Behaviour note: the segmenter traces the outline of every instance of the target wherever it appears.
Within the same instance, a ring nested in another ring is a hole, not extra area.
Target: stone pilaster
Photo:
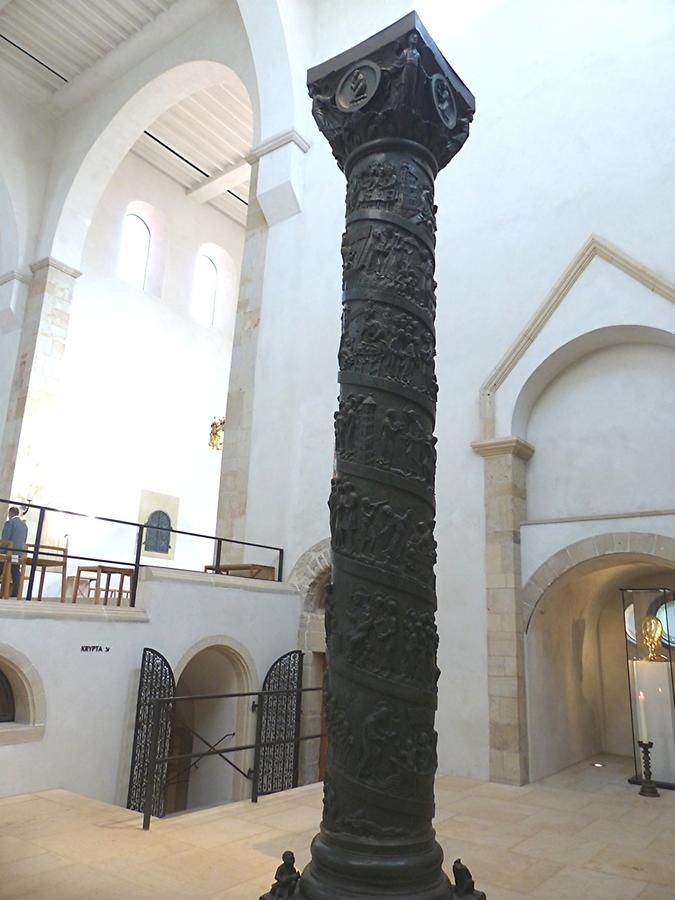
[[[258,163],[252,162],[250,201],[246,227],[246,238],[242,260],[225,420],[217,516],[217,535],[240,540],[244,539],[250,462],[255,372],[268,232],[268,226],[256,198],[258,173]],[[225,545],[223,559],[233,562],[241,559],[241,550],[232,545]]]
[[[28,290],[22,328],[0,451],[0,488],[2,496],[37,501],[44,498],[43,491],[51,446],[58,433],[56,412],[62,378],[62,371],[74,284],[80,272],[54,258],[45,258],[30,266],[33,274]]]
[[[473,443],[473,448],[484,460],[486,535],[486,589],[488,632],[488,681],[490,728],[490,778],[494,781],[516,784],[526,783],[529,778],[524,656],[524,627],[521,590],[520,526],[526,517],[526,466],[535,448],[516,436]]]
[[[473,96],[441,54],[413,12],[374,37],[307,73],[314,117],[347,178],[346,227],[343,239],[343,307],[339,365],[340,399],[335,419],[336,471],[330,498],[332,581],[326,600],[327,671],[325,701],[328,747],[322,828],[312,843],[312,861],[303,873],[299,894],[306,900],[395,897],[411,900],[445,900],[455,894],[442,868],[443,855],[431,825],[434,812],[433,784],[437,763],[434,723],[437,695],[434,513],[436,380],[435,375],[435,177],[466,142],[475,105]],[[463,868],[455,873],[463,897],[479,897]]]

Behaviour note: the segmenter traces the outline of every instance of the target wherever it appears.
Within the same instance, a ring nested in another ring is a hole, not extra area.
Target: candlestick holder
[[[639,792],[640,796],[653,797],[659,797],[660,795],[658,790],[652,779],[650,752],[653,745],[652,741],[646,742],[639,740],[638,744],[641,749],[643,760],[643,778],[641,782],[641,788]]]

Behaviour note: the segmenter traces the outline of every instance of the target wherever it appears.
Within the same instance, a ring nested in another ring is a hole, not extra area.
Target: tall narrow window
[[[9,681],[1,669],[0,671],[0,722],[11,722],[15,721],[15,705],[13,692]]]
[[[147,552],[168,554],[170,549],[170,542],[171,532],[167,529],[171,529],[171,520],[168,514],[162,510],[155,510],[150,514],[146,523],[146,527],[145,549]]]
[[[200,253],[197,257],[191,302],[191,310],[195,320],[204,325],[212,326],[214,322],[217,290],[218,284],[218,267],[212,258],[204,253]]]
[[[117,272],[118,277],[140,290],[145,288],[151,237],[150,229],[144,220],[138,215],[134,213],[128,213],[124,219]]]

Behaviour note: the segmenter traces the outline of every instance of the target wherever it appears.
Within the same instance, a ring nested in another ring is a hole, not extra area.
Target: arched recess
[[[24,654],[7,644],[0,644],[0,668],[9,682],[14,697],[15,711],[15,721],[0,725],[0,745],[22,743],[41,739],[44,735],[46,722],[46,699],[43,684],[38,671]]]
[[[143,131],[167,109],[194,93],[215,84],[231,81],[246,86],[230,67],[221,62],[201,59],[185,62],[167,69],[127,92],[121,102],[116,99],[107,119],[100,123],[100,116],[79,131],[71,144],[61,148],[60,163],[62,169],[46,212],[40,244],[42,254],[56,258],[76,268],[80,265],[88,229],[102,193],[119,165]],[[54,155],[59,158],[58,149]]]
[[[583,358],[599,350],[622,344],[650,344],[675,349],[675,333],[663,329],[636,324],[622,324],[595,329],[582,334],[558,348],[540,364],[523,384],[517,396],[513,411],[511,431],[511,435],[527,439],[527,428],[530,415],[537,400],[549,384],[564,371]]]
[[[258,690],[258,677],[253,657],[244,645],[227,635],[218,634],[207,637],[192,645],[183,655],[176,666],[175,673],[178,695],[237,693],[250,693]],[[182,722],[215,745],[225,733],[234,732],[236,745],[249,745],[255,743],[255,716],[252,710],[251,696],[238,698],[177,703],[176,722]],[[190,807],[221,801],[246,799],[250,795],[251,783],[235,772],[219,757],[203,760],[198,769],[190,770]],[[253,751],[244,751],[226,756],[244,772],[253,768]],[[205,743],[196,737],[191,737],[189,747],[181,747],[179,752],[200,752],[208,749]],[[196,772],[199,777],[199,784],[192,777]],[[180,804],[173,811],[187,808]],[[180,737],[181,729],[176,727],[175,732]],[[188,800],[187,787],[184,800]]]
[[[302,608],[299,625],[298,646],[304,652],[303,671],[303,687],[321,686],[326,665],[325,592],[330,582],[331,570],[330,539],[325,539],[316,543],[300,556],[287,580],[297,587],[302,599]],[[299,784],[310,784],[322,779],[325,760],[325,746],[322,741],[303,741],[300,746],[299,775]],[[301,735],[318,734],[324,731],[322,695],[318,692],[304,694],[301,721]]]
[[[88,225],[101,193],[115,169],[141,132],[165,110],[194,92],[232,77],[239,79],[248,92],[253,112],[253,143],[256,148],[281,134],[293,132],[295,121],[294,87],[284,30],[277,0],[237,0],[236,4],[224,4],[158,53],[150,56],[84,104],[78,104],[64,116],[55,148],[47,193],[49,199],[40,236],[38,256],[52,256],[78,269]]]
[[[673,588],[675,584],[675,539],[648,533],[610,533],[573,543],[552,556],[532,577],[524,589],[534,606],[523,615],[528,627],[524,640],[526,680],[529,780],[536,781],[603,752],[624,758],[628,775],[632,764],[633,743],[626,665],[625,626],[620,588]]]
[[[614,564],[629,563],[652,563],[657,560],[662,566],[675,568],[675,539],[663,535],[645,532],[615,532],[596,535],[576,542],[556,552],[534,572],[523,587],[521,597],[522,614],[525,630],[528,630],[534,612],[543,595],[554,585],[562,588],[570,577],[584,575],[607,567],[608,563]]]

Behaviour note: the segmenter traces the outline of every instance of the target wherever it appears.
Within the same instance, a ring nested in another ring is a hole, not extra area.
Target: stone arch
[[[326,588],[330,580],[331,566],[330,539],[326,538],[316,543],[300,556],[291,573],[288,580],[297,587],[303,603],[299,623],[298,646],[304,653],[303,666],[303,687],[321,686],[325,667],[326,642],[324,605]],[[318,740],[301,742],[300,749],[299,784],[315,783],[321,776],[322,746]],[[320,733],[323,729],[323,713],[322,696],[320,692],[304,694],[301,721],[301,734],[306,735]]]
[[[561,346],[540,363],[520,388],[513,409],[511,435],[526,439],[529,417],[537,400],[552,381],[566,369],[584,357],[607,347],[628,343],[652,344],[675,349],[675,332],[659,328],[636,324],[628,325],[624,324],[603,327],[586,332]]]
[[[7,644],[0,644],[0,667],[10,683],[15,700],[15,721],[0,726],[0,745],[10,743],[19,743],[42,739],[46,725],[46,698],[42,680],[37,670],[26,656],[15,648]]]
[[[563,584],[566,577],[581,575],[612,563],[636,562],[661,563],[675,568],[675,538],[653,533],[641,532],[610,532],[582,539],[556,552],[534,572],[522,589],[521,598],[522,617],[525,631],[529,628],[534,611],[544,595],[554,584]]]
[[[73,146],[62,152],[60,185],[66,185],[56,192],[46,213],[41,242],[41,252],[79,268],[90,222],[102,194],[119,164],[145,129],[164,111],[197,91],[220,82],[231,80],[245,86],[234,70],[222,62],[203,59],[184,62],[166,69],[127,91],[126,95],[112,104],[106,120],[91,114],[86,131],[76,136]]]
[[[197,654],[206,649],[212,648],[217,649],[227,655],[233,665],[242,684],[241,691],[255,691],[258,686],[258,676],[254,660],[250,652],[242,643],[227,635],[220,634],[209,636],[199,640],[183,653],[174,669],[174,676],[177,683],[189,663]]]
[[[216,634],[201,639],[184,652],[176,665],[174,672],[177,687],[190,664],[195,662],[204,652],[213,651],[225,657],[234,673],[235,683],[230,690],[225,690],[220,686],[214,684],[213,689],[208,688],[207,693],[251,693],[258,690],[258,677],[254,660],[251,654],[243,644],[228,635]],[[252,711],[251,696],[234,699],[199,701],[203,704],[237,704],[234,716],[234,728],[237,744],[247,746],[255,743],[255,716]],[[232,800],[241,800],[250,795],[250,782],[238,776],[232,780]],[[243,751],[228,757],[244,772],[253,767],[253,751]],[[184,706],[194,714],[194,704],[187,702]],[[206,749],[199,741],[199,750]]]
[[[330,538],[325,538],[312,546],[299,557],[287,580],[297,588],[303,600],[303,610],[314,611],[322,608],[324,602],[318,595],[319,590],[325,586],[325,576],[331,567]]]

